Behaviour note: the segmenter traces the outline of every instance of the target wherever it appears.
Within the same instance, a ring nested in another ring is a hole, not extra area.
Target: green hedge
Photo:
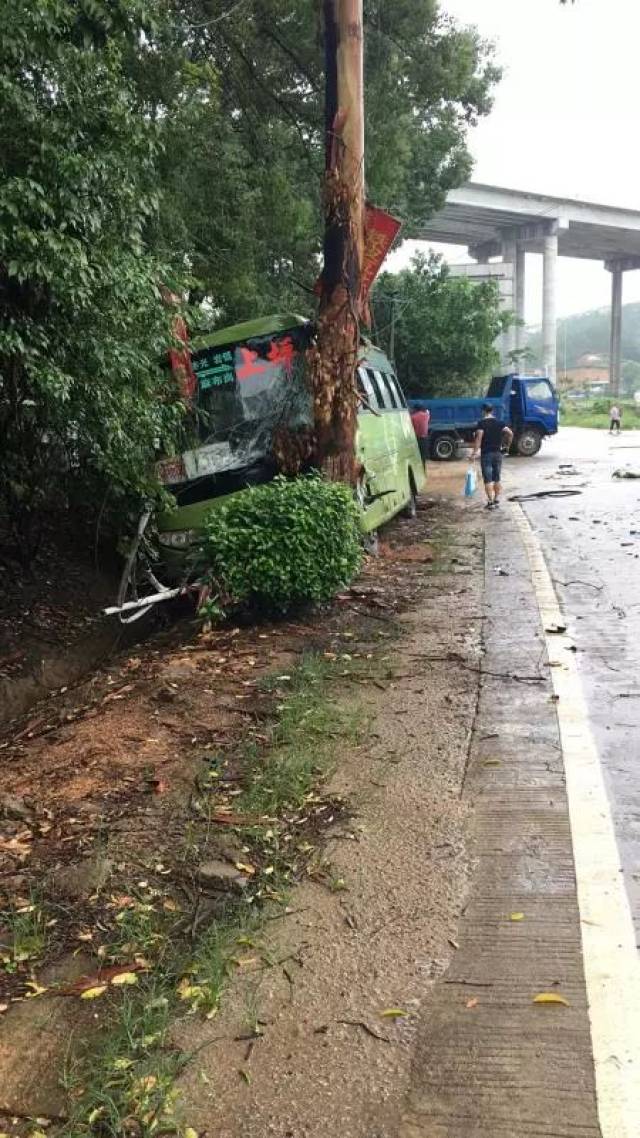
[[[359,511],[350,488],[344,484],[328,482],[316,474],[288,480],[282,476],[265,485],[249,488],[210,511],[206,519],[203,553],[216,604],[224,611],[238,607],[281,614],[300,605],[327,601],[354,577],[361,565],[362,549],[359,527]]]

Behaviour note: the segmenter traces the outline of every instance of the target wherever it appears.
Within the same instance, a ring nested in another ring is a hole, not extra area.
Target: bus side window
[[[390,376],[385,373],[380,373],[384,391],[392,409],[398,409],[400,405],[398,401],[394,386],[390,378]]]
[[[365,368],[361,367],[357,369],[357,383],[358,389],[364,396],[367,401],[367,404],[375,410],[377,410],[379,405],[374,387]],[[364,410],[368,409],[366,404],[362,406]]]
[[[396,377],[390,372],[387,378],[392,390],[395,395],[398,407],[405,408],[407,407],[406,399]]]
[[[377,404],[380,410],[389,409],[391,405],[389,397],[385,392],[382,383],[382,378],[379,372],[375,371],[371,368],[367,368],[366,373],[375,391]]]

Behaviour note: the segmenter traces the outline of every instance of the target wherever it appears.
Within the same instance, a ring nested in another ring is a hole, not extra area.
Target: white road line
[[[589,1009],[599,1119],[603,1138],[640,1138],[640,961],[600,759],[589,724],[588,713],[570,637],[566,634],[546,634],[546,645],[555,695],[564,763],[581,925],[583,958]],[[520,506],[515,507],[515,516],[527,553],[544,630],[565,623],[540,544]]]

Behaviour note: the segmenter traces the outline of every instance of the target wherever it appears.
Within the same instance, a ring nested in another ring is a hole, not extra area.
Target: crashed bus
[[[273,479],[279,471],[278,442],[284,435],[301,438],[313,428],[313,408],[307,373],[307,352],[314,339],[314,323],[292,313],[261,318],[216,331],[194,343],[188,357],[187,372],[197,434],[193,447],[174,457],[166,457],[156,466],[159,479],[175,500],[175,508],[161,513],[156,519],[157,534],[152,545],[145,533],[151,513],[143,515],[123,573],[117,605],[109,610],[126,623],[139,617],[152,605],[193,587],[197,572],[197,556],[207,513],[230,496]],[[359,403],[356,445],[358,480],[355,492],[361,508],[361,528],[364,540],[373,545],[378,527],[402,511],[413,517],[417,495],[424,483],[425,475],[406,400],[387,355],[364,339],[357,369]],[[310,461],[300,471],[312,469]]]

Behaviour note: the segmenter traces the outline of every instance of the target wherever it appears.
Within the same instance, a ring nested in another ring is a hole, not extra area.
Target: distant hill
[[[574,367],[583,356],[588,354],[609,356],[610,320],[610,308],[603,308],[574,315],[558,321],[557,354],[557,362],[559,370],[565,366],[565,330],[566,332],[566,367]],[[622,317],[622,359],[640,362],[640,303],[631,303],[623,306]],[[542,364],[542,337],[541,330],[536,330],[528,335],[528,345],[533,354],[535,364]]]

